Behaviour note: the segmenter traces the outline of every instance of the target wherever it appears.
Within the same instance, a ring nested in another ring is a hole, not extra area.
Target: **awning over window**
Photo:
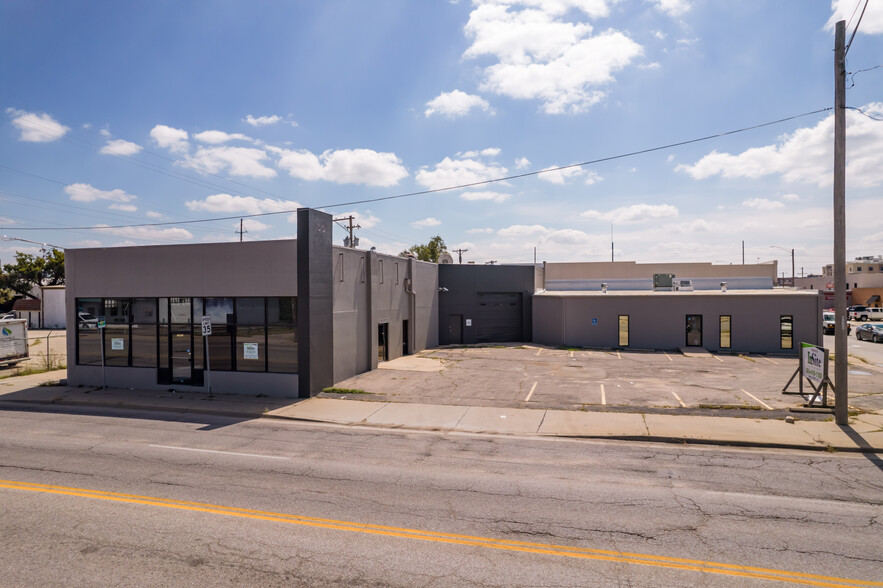
[[[874,304],[875,303],[879,303],[881,299],[882,298],[878,295],[872,295],[865,303],[865,305],[870,306]]]

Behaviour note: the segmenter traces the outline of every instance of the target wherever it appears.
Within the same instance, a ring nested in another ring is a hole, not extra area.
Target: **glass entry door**
[[[172,379],[173,383],[182,384],[190,384],[192,379],[192,368],[193,362],[192,343],[191,339],[192,331],[190,325],[172,325],[170,334],[171,342],[171,365]]]
[[[702,346],[702,315],[686,315],[686,346]]]
[[[191,298],[171,298],[169,312],[171,320],[170,329],[170,362],[172,383],[186,385],[192,384],[193,374],[193,349],[191,307]]]

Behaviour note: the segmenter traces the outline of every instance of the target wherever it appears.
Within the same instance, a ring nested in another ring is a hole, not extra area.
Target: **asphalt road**
[[[875,456],[521,438],[388,431],[281,422],[118,412],[44,412],[0,410],[0,586],[272,586],[276,585],[441,586],[728,586],[800,584],[835,585],[831,577],[881,581],[883,577],[883,461]]]

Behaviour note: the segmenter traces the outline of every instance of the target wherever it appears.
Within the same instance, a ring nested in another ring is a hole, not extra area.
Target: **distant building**
[[[880,307],[883,296],[883,255],[859,257],[846,263],[847,304],[861,304]],[[834,273],[833,264],[827,264],[822,270],[822,276],[810,276],[796,279],[796,288],[822,291],[826,307],[834,307]]]

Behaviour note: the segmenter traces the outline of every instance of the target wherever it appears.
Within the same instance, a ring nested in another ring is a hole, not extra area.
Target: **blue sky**
[[[612,229],[616,260],[741,262],[744,239],[746,263],[779,259],[780,270],[790,274],[790,248],[796,249],[797,271],[816,272],[832,259],[832,116],[830,110],[717,139],[475,187],[359,204],[350,203],[489,180],[600,159],[732,131],[833,106],[833,20],[848,19],[851,35],[865,0],[794,0],[719,2],[704,0],[474,0],[273,2],[154,2],[5,0],[0,7],[0,74],[3,115],[0,136],[0,232],[9,237],[70,248],[237,240],[238,220],[131,226],[278,212],[244,220],[247,240],[289,238],[297,231],[290,211],[304,205],[358,218],[360,247],[395,253],[440,234],[450,248],[468,249],[463,260],[513,262],[539,261],[609,261]],[[883,123],[848,110],[847,257],[883,254]],[[869,3],[847,60],[850,73],[883,65],[883,2]],[[846,102],[874,117],[883,118],[883,68],[857,73]],[[37,252],[39,244],[0,240],[0,261],[8,263],[16,250]]]

